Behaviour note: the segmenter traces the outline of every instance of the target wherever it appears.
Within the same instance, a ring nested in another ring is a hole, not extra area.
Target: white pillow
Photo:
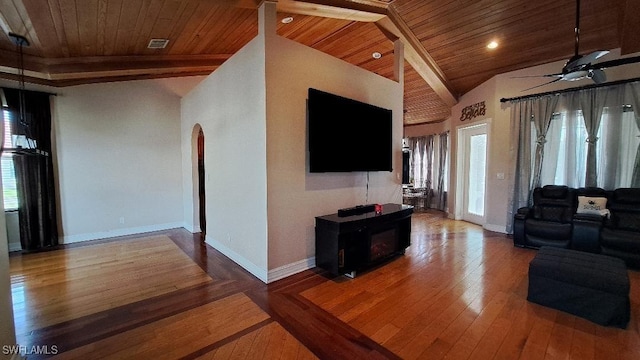
[[[578,196],[578,204],[577,213],[595,214],[602,215],[607,214],[606,207],[607,199],[604,197],[594,197]]]

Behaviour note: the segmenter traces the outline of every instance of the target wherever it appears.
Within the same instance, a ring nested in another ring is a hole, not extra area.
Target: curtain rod
[[[500,101],[501,103],[513,101],[517,101],[535,97],[540,97],[556,95],[563,93],[578,91],[589,89],[604,87],[612,86],[634,82],[640,81],[640,78],[634,78],[630,79],[615,81],[607,83],[586,85],[581,87],[569,88],[561,90],[551,91],[542,93],[520,96],[521,97],[505,98],[501,98]]]

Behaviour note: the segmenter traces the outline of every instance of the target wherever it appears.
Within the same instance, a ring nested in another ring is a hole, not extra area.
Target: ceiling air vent
[[[148,45],[148,48],[151,49],[162,49],[166,47],[169,41],[168,39],[151,39]]]

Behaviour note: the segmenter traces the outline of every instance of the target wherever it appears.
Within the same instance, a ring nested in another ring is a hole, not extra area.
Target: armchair
[[[577,205],[575,189],[565,186],[547,185],[541,188],[534,189],[533,196],[533,206],[529,208],[520,208],[514,218],[514,245],[524,247],[531,247],[538,248],[542,246],[550,246],[568,248],[571,242],[573,229],[572,221]]]

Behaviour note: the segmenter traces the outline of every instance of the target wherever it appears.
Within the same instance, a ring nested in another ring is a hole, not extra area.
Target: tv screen
[[[392,111],[361,102],[314,89],[309,88],[308,99],[308,137],[310,173],[328,172],[385,171],[392,171]]]

